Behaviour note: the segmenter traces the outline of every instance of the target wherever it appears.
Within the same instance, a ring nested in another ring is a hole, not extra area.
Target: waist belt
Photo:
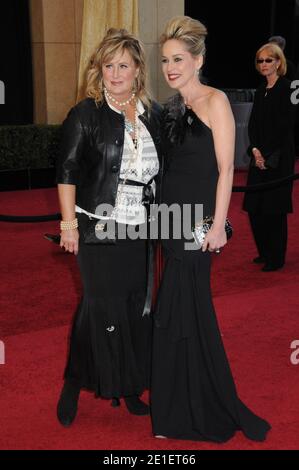
[[[120,177],[119,182],[121,184],[123,184],[131,186],[141,186],[143,187],[142,200],[142,204],[146,207],[147,211],[147,219],[149,216],[149,208],[150,204],[154,203],[154,195],[153,191],[152,182],[154,181],[154,177],[147,183],[145,183],[128,179],[121,179]]]

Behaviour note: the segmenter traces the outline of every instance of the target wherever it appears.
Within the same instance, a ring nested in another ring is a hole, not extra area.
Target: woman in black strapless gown
[[[223,442],[231,438],[237,430],[242,430],[249,439],[263,441],[270,427],[268,423],[251,412],[238,397],[230,368],[223,345],[211,297],[210,280],[211,252],[224,246],[226,242],[224,225],[231,193],[234,149],[234,124],[227,98],[219,91],[201,84],[198,80],[198,71],[203,61],[205,27],[199,22],[186,17],[178,17],[170,21],[162,38],[163,54],[163,71],[168,83],[181,94],[171,99],[165,107],[166,168],[163,186],[163,204],[191,204],[194,224],[194,204],[203,204],[203,216],[215,214],[214,226],[206,237],[205,243],[202,249],[191,251],[185,249],[186,238],[162,240],[165,263],[164,273],[158,296],[154,322],[153,359],[151,394],[151,406],[153,433],[158,437]],[[186,37],[192,35],[199,52],[190,50]],[[188,103],[190,109],[186,108],[184,101]]]

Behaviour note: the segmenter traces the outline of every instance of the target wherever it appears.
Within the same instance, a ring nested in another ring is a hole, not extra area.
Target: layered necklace
[[[133,164],[137,161],[139,148],[138,141],[138,120],[137,105],[135,97],[135,93],[133,92],[130,98],[124,102],[120,102],[110,95],[110,94],[105,87],[104,92],[106,100],[112,104],[114,104],[123,109],[119,109],[124,117],[124,122],[125,128],[130,135],[133,143],[133,147],[130,159],[126,171],[126,175],[122,184],[121,185],[121,189],[117,197],[119,201],[123,193],[126,182],[129,178],[131,168]],[[134,123],[128,120],[125,112],[125,108],[134,98]],[[117,207],[117,202],[116,205],[114,209]]]
[[[121,102],[117,101],[113,96],[110,95],[105,86],[104,91],[105,97],[109,99],[109,101],[110,101],[115,104],[121,108],[125,108],[126,105],[130,104],[131,101],[135,98],[135,94],[134,92],[132,93],[130,98],[127,100],[123,102]]]
[[[120,110],[124,117],[125,123],[125,128],[132,138],[136,153],[134,152],[136,157],[138,149],[138,118],[137,107],[135,97],[135,93],[133,92],[130,98],[123,102],[120,102],[110,95],[106,88],[104,88],[104,92],[106,100],[114,104],[123,109]],[[134,122],[131,122],[127,117],[124,108],[134,99]]]

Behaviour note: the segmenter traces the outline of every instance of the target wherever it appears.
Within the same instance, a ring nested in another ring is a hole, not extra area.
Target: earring
[[[132,91],[135,92],[138,90],[138,77],[139,76],[135,77],[133,84],[133,86]]]

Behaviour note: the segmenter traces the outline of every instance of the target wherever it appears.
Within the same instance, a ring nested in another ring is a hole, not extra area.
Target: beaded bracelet
[[[66,230],[70,230],[78,228],[78,220],[76,217],[74,220],[70,221],[60,221],[60,230],[62,231]]]

